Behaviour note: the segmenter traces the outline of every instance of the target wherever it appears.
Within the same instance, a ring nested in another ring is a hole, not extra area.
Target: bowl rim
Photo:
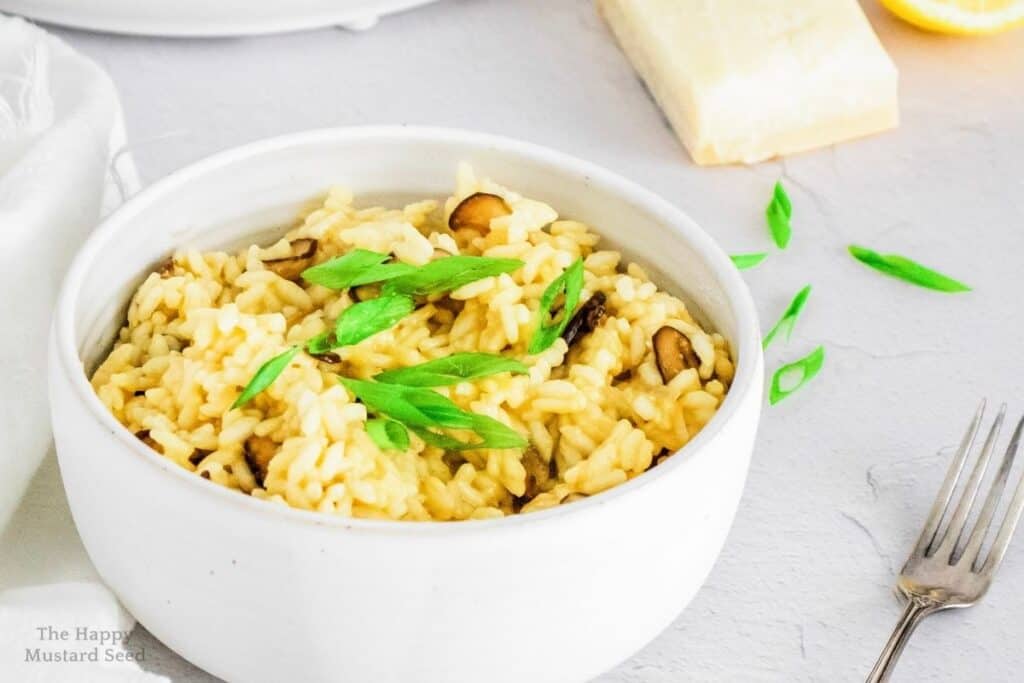
[[[758,318],[752,297],[738,270],[719,245],[689,215],[654,192],[595,163],[541,145],[498,135],[453,128],[406,125],[374,125],[324,128],[266,138],[209,155],[167,175],[136,194],[102,220],[77,251],[63,281],[54,311],[52,338],[64,378],[92,418],[146,462],[190,484],[199,495],[207,495],[276,520],[348,530],[410,534],[464,534],[543,523],[573,515],[584,514],[598,506],[619,502],[683,466],[734,421],[743,402],[752,391],[760,395],[763,362]],[[233,165],[284,148],[318,143],[373,140],[451,142],[509,154],[585,176],[594,184],[642,208],[681,235],[716,276],[736,318],[736,375],[724,401],[707,425],[672,458],[637,477],[581,501],[534,512],[481,520],[441,521],[390,520],[339,516],[270,503],[200,478],[170,462],[146,446],[109,412],[92,389],[78,354],[74,332],[78,290],[96,255],[147,205],[218,168]]]

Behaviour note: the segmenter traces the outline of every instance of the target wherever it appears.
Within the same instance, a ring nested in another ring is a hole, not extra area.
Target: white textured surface
[[[815,290],[791,343],[770,349],[770,368],[825,342],[830,355],[813,387],[766,412],[746,495],[727,547],[704,590],[668,631],[626,663],[602,677],[600,683],[703,681],[831,681],[863,679],[898,614],[890,585],[941,477],[948,455],[979,395],[1009,399],[1014,413],[1024,410],[1019,293],[1024,283],[1024,42],[1022,33],[976,41],[929,36],[900,24],[869,3],[870,18],[901,71],[902,127],[894,133],[750,168],[697,169],[677,144],[588,1],[450,1],[387,19],[365,35],[329,30],[279,37],[191,42],[109,37],[60,30],[61,35],[106,66],[121,90],[141,172],[149,181],[212,151],[277,133],[338,124],[412,122],[476,128],[547,144],[606,165],[656,190],[689,212],[731,252],[767,249],[762,213],[773,183],[780,175],[792,190],[795,235],[790,248],[746,274],[765,322],[771,323],[800,286],[813,282]],[[1019,538],[985,604],[926,620],[904,656],[896,681],[1009,681],[1021,678],[1024,544]],[[952,297],[915,289],[866,271],[844,254],[851,241],[908,254],[970,282],[976,292]],[[151,668],[184,682],[209,679],[142,635]],[[179,136],[145,144],[146,140],[177,131]]]

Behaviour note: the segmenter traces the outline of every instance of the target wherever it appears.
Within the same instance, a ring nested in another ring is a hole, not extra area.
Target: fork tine
[[[966,522],[972,508],[993,451],[1006,411],[1006,403],[1002,405],[991,427],[980,454],[973,468],[970,476],[961,494],[954,513],[939,545],[934,554],[940,557],[949,557],[951,565],[956,559],[955,551],[963,535]]]
[[[1012,501],[1008,507],[1007,512],[987,558],[979,571],[990,576],[997,570],[1004,556],[1015,529],[1024,510],[1024,474],[1022,474]],[[1016,449],[1017,441],[1015,440],[1012,445]]]
[[[986,402],[983,398],[963,438],[956,454],[951,463],[945,479],[938,493],[930,511],[925,525],[914,549],[912,556],[923,557],[928,549],[932,544],[946,512],[951,497],[976,434],[986,406]]]
[[[1006,485],[1009,474],[1012,468],[1024,428],[1024,416],[1016,426],[1002,462],[985,501],[984,505],[961,557],[970,563],[975,572],[979,570],[979,553],[992,521],[995,511]]]

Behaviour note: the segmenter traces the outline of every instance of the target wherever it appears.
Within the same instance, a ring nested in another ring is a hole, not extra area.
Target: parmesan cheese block
[[[898,124],[897,71],[872,30],[856,0],[597,0],[598,7],[697,164],[747,163],[822,146],[892,128]]]

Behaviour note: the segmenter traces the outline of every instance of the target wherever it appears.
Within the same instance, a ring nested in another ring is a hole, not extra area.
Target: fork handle
[[[920,621],[935,610],[934,606],[919,598],[910,595],[902,615],[873,669],[866,679],[866,683],[882,683],[888,681],[898,659],[914,630]]]

